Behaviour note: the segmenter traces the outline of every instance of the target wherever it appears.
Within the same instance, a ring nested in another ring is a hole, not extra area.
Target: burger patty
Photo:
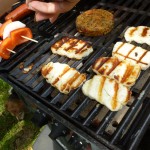
[[[104,35],[110,32],[112,29],[114,25],[114,18],[113,14],[108,11],[101,9],[94,9],[86,11],[78,16],[76,20],[76,25],[77,31],[84,35],[89,36],[97,36]]]

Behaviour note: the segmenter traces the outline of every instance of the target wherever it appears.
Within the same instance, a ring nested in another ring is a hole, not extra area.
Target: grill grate
[[[58,20],[53,24],[51,24],[47,21],[41,22],[38,26],[38,30],[41,36],[37,36],[37,32],[35,32],[35,37],[40,41],[37,45],[29,42],[27,45],[21,45],[17,55],[12,56],[10,60],[2,62],[0,68],[2,70],[8,70],[7,74],[1,74],[2,77],[8,82],[20,88],[32,96],[36,99],[35,103],[39,103],[44,112],[58,119],[67,126],[79,133],[86,138],[93,140],[93,142],[97,144],[102,143],[110,149],[135,149],[140,142],[139,137],[142,137],[149,124],[150,112],[149,114],[150,103],[147,97],[150,86],[149,68],[147,71],[143,71],[134,87],[132,88],[134,100],[123,109],[117,112],[112,112],[96,102],[91,100],[82,94],[81,87],[67,95],[62,94],[48,84],[43,78],[40,73],[41,67],[51,61],[56,62],[66,63],[82,72],[87,73],[87,79],[91,78],[94,74],[90,67],[95,60],[100,56],[111,56],[112,48],[117,41],[123,40],[123,33],[127,26],[134,26],[143,25],[150,26],[150,22],[149,19],[150,13],[148,9],[150,5],[150,1],[132,0],[110,0],[108,4],[105,0],[99,2],[98,0],[94,1],[88,1],[82,0],[76,8],[65,14],[60,16]],[[81,12],[93,8],[102,8],[113,12],[115,17],[115,26],[112,32],[107,35],[100,37],[85,37],[77,33],[75,26],[75,18]],[[91,42],[94,49],[94,52],[88,57],[78,61],[72,60],[65,57],[52,54],[50,50],[50,46],[63,36],[74,36]],[[32,22],[28,17],[24,20],[33,30]],[[119,114],[122,114],[117,124],[113,123]],[[30,71],[24,74],[24,68],[29,68],[27,67],[32,66]],[[150,50],[150,47],[143,44],[142,47]],[[143,85],[139,86],[145,77],[147,77]],[[113,130],[109,131],[111,127]]]

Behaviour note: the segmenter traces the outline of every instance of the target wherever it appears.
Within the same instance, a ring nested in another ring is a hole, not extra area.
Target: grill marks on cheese
[[[70,58],[81,59],[84,57],[88,56],[92,51],[93,53],[93,49],[92,47],[88,42],[74,38],[66,37],[64,37],[51,46],[51,49],[53,53],[58,54],[64,56],[66,56]]]
[[[148,51],[140,47],[135,46],[132,44],[120,42],[117,42],[114,46],[112,55],[116,57],[120,60],[126,60],[130,62],[131,63],[135,64],[139,64],[142,70],[146,70],[150,65],[150,51]]]
[[[115,80],[107,78],[107,77],[100,75],[95,75],[93,78],[85,82],[82,88],[83,93],[87,96],[92,99],[94,99],[104,105],[112,111],[116,111],[122,108],[123,105],[126,105],[129,100],[131,95],[131,91],[125,86],[116,82]]]
[[[57,62],[58,63],[49,62],[51,63],[49,63],[43,67],[42,66],[42,71],[41,71],[44,78],[46,78],[46,81],[51,84],[51,85],[55,87],[61,92],[65,94],[67,94],[72,90],[78,88],[86,79],[86,75],[84,74],[80,74],[76,69],[68,67],[70,66],[66,64],[61,64]]]
[[[145,43],[149,45],[150,45],[150,28],[146,26],[139,26],[137,27],[129,27],[126,31],[124,35],[124,36],[126,40],[126,41],[130,42],[134,41],[141,44]]]
[[[112,79],[114,79],[118,82],[130,87],[130,86],[134,85],[134,84],[136,80],[139,76],[141,69],[139,65],[136,65],[138,64],[133,65],[129,62],[124,60],[125,61],[121,61],[116,57],[100,57],[100,58],[96,60],[92,67],[93,71],[97,74],[100,74],[108,77]]]

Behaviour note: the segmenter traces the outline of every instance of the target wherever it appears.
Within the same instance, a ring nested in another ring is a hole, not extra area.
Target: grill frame
[[[75,9],[71,10],[72,13],[70,17],[70,12],[59,17],[58,21],[52,25],[47,29],[47,34],[40,28],[46,29],[42,24],[49,25],[47,21],[42,22],[39,24],[33,24],[38,27],[33,30],[35,37],[40,41],[38,45],[33,44],[33,47],[26,53],[24,53],[25,46],[21,46],[22,49],[13,57],[9,60],[1,63],[0,66],[0,77],[10,84],[15,88],[21,92],[24,97],[30,97],[39,109],[43,110],[46,114],[51,116],[55,118],[61,122],[66,126],[72,130],[73,130],[85,138],[90,139],[94,143],[98,145],[103,144],[107,147],[111,149],[124,149],[120,144],[124,146],[129,149],[135,149],[138,145],[140,141],[138,138],[132,139],[136,134],[140,139],[143,135],[143,129],[144,133],[148,127],[150,123],[150,116],[149,109],[150,105],[147,101],[147,97],[150,85],[150,77],[145,82],[144,87],[140,90],[134,86],[132,90],[137,99],[133,103],[130,107],[129,111],[125,114],[124,119],[120,122],[119,126],[112,137],[108,136],[104,131],[107,127],[116,114],[115,112],[108,111],[106,115],[102,120],[97,130],[93,131],[90,126],[91,121],[95,118],[98,112],[102,110],[102,105],[95,105],[84,120],[80,122],[80,116],[81,110],[85,108],[90,102],[91,100],[85,97],[73,111],[70,116],[70,113],[65,112],[75,100],[74,98],[77,96],[81,88],[78,89],[72,92],[68,95],[71,95],[61,106],[57,105],[63,94],[58,93],[50,102],[46,99],[47,93],[53,91],[54,88],[49,88],[43,95],[38,93],[34,87],[34,89],[30,88],[30,81],[27,86],[26,83],[22,82],[24,80],[24,76],[29,76],[26,74],[20,77],[20,73],[22,75],[21,70],[18,75],[19,76],[14,75],[14,78],[11,73],[16,69],[22,61],[25,61],[25,66],[32,61],[33,57],[36,60],[35,56],[40,57],[42,53],[43,55],[42,59],[45,64],[44,59],[51,55],[48,52],[48,47],[58,39],[63,36],[68,34],[73,36],[76,31],[71,29],[75,27],[74,24],[73,26],[75,17],[79,14],[79,12],[89,8],[89,4],[97,4],[93,7],[102,7],[106,8],[117,9],[115,13],[116,16],[120,14],[121,12],[125,12],[122,17],[118,18],[121,20],[116,20],[115,29],[109,34],[105,36],[96,38],[85,37],[81,35],[76,36],[84,40],[92,41],[92,44],[95,50],[88,58],[83,59],[80,61],[73,61],[73,65],[70,67],[76,67],[82,62],[84,65],[80,68],[77,69],[81,72],[86,72],[89,78],[94,74],[89,69],[92,63],[100,56],[110,56],[111,51],[114,44],[117,40],[122,39],[122,34],[127,25],[133,24],[133,22],[136,22],[135,25],[139,25],[143,22],[145,22],[146,18],[150,16],[150,14],[143,10],[146,4],[141,5],[139,10],[133,8],[142,2],[140,0],[136,1],[127,1],[124,3],[126,6],[121,5],[125,0],[118,1],[117,4],[110,3],[116,0],[111,0],[109,4],[104,1],[100,2],[96,1],[94,2],[90,2],[83,8],[80,6],[86,2],[84,0],[79,3]],[[145,107],[139,111],[143,114],[145,113],[144,117],[140,116],[141,117],[135,116],[134,122],[128,130],[128,131],[132,131],[132,136],[126,132],[125,137],[127,138],[121,139],[121,137],[125,128],[135,114],[137,110],[141,105],[143,102]],[[54,62],[59,60],[61,62],[70,62],[71,60],[67,58],[53,55],[52,57]],[[134,14],[126,23],[120,24],[121,21],[126,19],[130,14]],[[70,23],[68,27],[64,27],[66,19],[70,18],[69,19]],[[21,58],[14,62],[14,57],[18,57]],[[44,44],[48,43],[48,46],[44,45],[41,49],[42,42]],[[128,7],[128,6],[131,2],[133,7]],[[135,125],[138,125],[137,129],[133,129]],[[38,77],[34,73],[35,77],[35,82]],[[56,36],[58,32],[62,32],[57,37]],[[30,75],[29,80],[32,76],[32,73],[29,72]],[[131,138],[131,143],[126,142]],[[65,21],[61,23],[61,21],[64,17]],[[37,68],[37,73],[39,68],[35,65],[35,69]],[[133,21],[137,19],[135,18],[139,18],[139,21]],[[144,120],[142,125],[140,119]],[[26,18],[23,22],[30,19]],[[43,52],[39,51],[45,48]],[[35,32],[37,28],[38,32]],[[41,34],[42,31],[45,34]],[[113,34],[113,38],[109,38],[112,36]],[[148,1],[146,2],[150,5]],[[150,25],[150,22],[147,24]],[[30,45],[31,43],[26,44]],[[107,49],[107,52],[104,51]],[[144,72],[141,76],[143,76]],[[145,14],[146,16],[142,15]],[[37,49],[35,48],[40,47]],[[49,61],[50,59],[46,60]]]

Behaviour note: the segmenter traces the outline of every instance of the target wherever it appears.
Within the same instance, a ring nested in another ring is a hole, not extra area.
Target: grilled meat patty
[[[130,98],[131,94],[131,93],[127,87],[122,85],[122,84],[117,83],[115,80],[107,78],[107,77],[99,75],[95,75],[93,78],[85,82],[82,87],[82,90],[84,94],[85,95],[92,99],[93,99],[104,105],[112,111],[117,111],[123,107],[123,105],[126,105]]]
[[[148,51],[140,47],[138,47],[132,44],[120,42],[117,42],[114,46],[113,50],[112,55],[113,56],[117,57],[119,60],[126,60],[130,62],[131,63],[135,64],[139,64],[142,70],[146,70],[150,65],[150,51]]]
[[[57,62],[58,63],[56,63],[51,62],[44,66],[43,65],[41,72],[44,78],[46,78],[46,81],[52,85],[52,86],[57,88],[61,93],[68,94],[70,91],[75,89],[79,87],[86,79],[86,75],[84,74],[80,74],[76,69],[72,68],[70,68],[70,66],[66,64],[62,64]]]
[[[80,40],[76,38],[66,37],[64,37],[62,38],[51,46],[51,49],[54,54],[58,54],[63,56],[67,56],[69,58],[82,59],[82,58],[87,56],[91,53],[93,52],[93,48],[92,47],[88,42],[81,40]]]
[[[100,74],[108,77],[112,79],[114,79],[119,83],[121,83],[126,86],[130,87],[134,85],[135,83],[135,82],[139,76],[140,75],[141,67],[137,64],[134,65],[129,62],[125,60],[121,61],[116,57],[100,57],[100,58],[96,60],[92,67],[93,71],[97,74]]]
[[[87,11],[86,11],[78,16],[76,20],[76,25],[77,31],[84,35],[89,36],[97,36],[104,35],[110,32],[112,29],[114,25],[114,18],[113,14],[106,10],[100,9],[92,9]]]
[[[126,31],[124,35],[126,41],[130,42],[134,41],[140,44],[146,43],[146,44],[150,45],[150,27],[144,26],[139,26],[137,27],[129,27]]]

